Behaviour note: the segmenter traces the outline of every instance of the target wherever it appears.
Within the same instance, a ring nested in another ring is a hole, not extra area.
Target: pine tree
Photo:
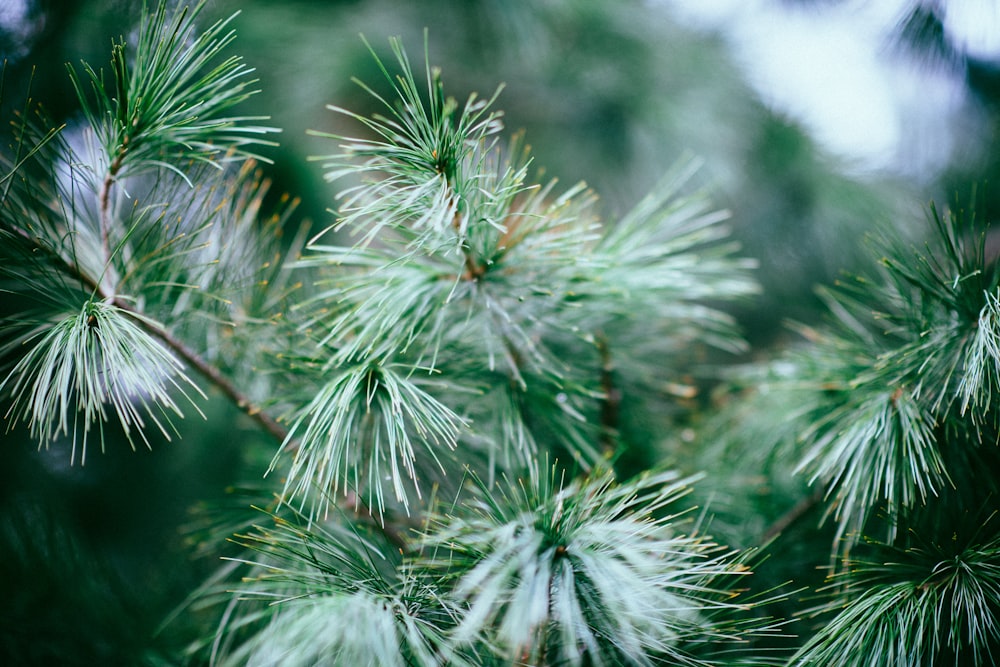
[[[357,137],[317,133],[332,149],[316,161],[338,189],[333,222],[313,234],[296,220],[294,199],[270,193],[261,169],[276,130],[234,109],[256,92],[250,68],[227,52],[235,36],[226,20],[200,29],[201,6],[173,11],[163,1],[146,15],[135,38],[113,43],[109,69],[69,68],[83,111],[83,126],[55,128],[29,103],[16,120],[0,176],[0,265],[6,297],[0,385],[6,427],[82,465],[115,445],[157,447],[204,422],[233,419],[218,404],[228,402],[272,442],[243,452],[259,479],[198,510],[188,532],[190,553],[224,560],[144,645],[85,651],[83,639],[68,635],[42,648],[9,635],[1,645],[15,662],[123,662],[255,665],[752,665],[990,664],[997,654],[1000,589],[995,483],[1000,350],[1000,271],[972,212],[931,212],[931,240],[916,247],[885,229],[870,275],[849,278],[823,293],[831,318],[822,326],[797,325],[802,342],[768,362],[737,366],[746,347],[726,306],[755,296],[754,263],[727,240],[726,217],[695,184],[698,163],[685,159],[625,216],[602,222],[592,192],[543,178],[521,136],[505,137],[497,96],[451,98],[427,51],[417,67],[396,39],[389,60],[370,48],[382,81],[358,82],[382,107],[374,116],[329,107],[355,124]],[[4,526],[18,564],[75,548],[27,512]],[[80,595],[125,617],[128,613],[111,583]],[[87,563],[70,562],[61,583],[94,576]]]

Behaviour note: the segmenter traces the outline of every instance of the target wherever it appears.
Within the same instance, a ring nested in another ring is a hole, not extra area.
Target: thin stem
[[[163,342],[188,365],[194,368],[238,408],[255,422],[281,445],[293,450],[299,445],[295,442],[288,442],[289,429],[257,405],[214,365],[165,328],[155,325],[146,319],[128,302],[115,295],[113,287],[108,284],[99,285],[75,265],[56,255],[65,270],[78,275],[87,287],[103,298],[110,300],[114,305],[131,316],[151,335]],[[111,190],[122,165],[127,150],[128,140],[127,134],[110,166],[99,192],[99,211],[103,251],[108,265],[111,261],[109,234],[111,224],[110,211]],[[374,515],[368,507],[360,505],[355,505],[355,515],[363,516],[359,510],[363,509],[391,543],[401,549],[407,543],[396,527],[374,520]]]
[[[821,502],[825,494],[822,488],[819,488],[810,495],[802,499],[791,508],[772,523],[763,533],[760,541],[765,544],[807,516],[812,509]]]
[[[102,249],[106,263],[110,266],[111,258],[110,229],[111,225],[110,214],[110,196],[113,185],[121,168],[126,150],[127,142],[127,135],[111,163],[98,193],[99,209],[99,221]]]
[[[613,453],[618,433],[619,421],[619,411],[621,400],[621,392],[615,384],[613,371],[614,367],[607,339],[603,333],[598,332],[595,336],[595,340],[601,363],[600,374],[600,380],[603,396],[601,402],[600,422],[601,430],[600,440],[602,448],[605,454]]]
[[[252,402],[249,397],[242,393],[229,378],[225,377],[217,367],[209,363],[200,355],[164,328],[152,325],[141,317],[134,317],[147,332],[163,342],[189,365],[194,368],[221,391],[234,404],[281,443],[288,437],[288,429],[282,425]],[[110,206],[111,191],[122,166],[127,151],[128,139],[127,133],[109,166],[99,192],[99,219],[102,247],[107,265],[111,262],[110,238],[111,216]],[[115,295],[113,289],[107,283],[108,267],[106,267],[104,285],[89,285],[103,298],[109,300],[118,308],[132,315],[139,314],[131,305]],[[79,274],[87,283],[94,283],[77,268],[63,261],[69,271]]]
[[[45,252],[59,267],[62,271],[79,281],[83,289],[113,303],[116,307],[130,315],[146,332],[163,342],[188,365],[194,368],[223,393],[229,400],[261,426],[279,442],[283,442],[288,436],[288,429],[282,425],[260,408],[217,368],[163,327],[158,326],[142,316],[131,304],[110,292],[77,265],[64,257],[53,249],[41,243],[26,230],[11,225],[9,229],[34,246],[34,250]]]
[[[121,170],[128,149],[129,137],[126,133],[112,160],[98,193],[99,211],[99,221],[101,244],[105,265],[101,280],[101,291],[106,295],[111,295],[115,291],[113,282],[114,278],[111,271],[113,254],[110,241],[111,217],[111,191]]]
[[[110,205],[110,192],[112,183],[114,179],[113,175],[109,172],[106,176],[101,186],[99,193],[99,222],[102,252],[106,263],[110,263],[111,259],[111,254],[109,236],[110,221],[108,216]]]
[[[142,318],[136,317],[137,321],[144,323],[146,331],[163,342],[189,365],[195,369],[226,396],[229,400],[279,442],[284,442],[288,435],[288,429],[260,408],[215,366],[208,362],[195,351],[168,331],[145,322]],[[139,315],[129,304],[117,298],[112,298],[114,305],[130,314]]]
[[[129,315],[149,334],[160,340],[187,364],[195,369],[237,407],[261,427],[280,444],[286,443],[289,433],[288,429],[258,406],[215,366],[167,330],[146,319],[128,302],[107,292],[89,275],[76,264],[68,260],[53,249],[41,243],[26,230],[15,226],[9,226],[10,230],[32,245],[34,249],[44,253],[56,263],[59,269],[80,282],[82,288],[110,301],[118,308]],[[401,549],[408,543],[397,526],[375,520],[373,512],[358,498],[354,509],[357,516],[367,518],[386,538],[393,545]],[[296,443],[288,443],[289,448],[297,447]]]
[[[486,269],[485,266],[479,263],[467,244],[463,242],[461,248],[464,260],[465,271],[462,275],[462,279],[474,282],[481,278],[485,273]],[[456,211],[452,221],[452,225],[456,232],[460,234],[461,226],[461,214]],[[451,178],[447,178],[447,182],[454,192],[454,186]]]

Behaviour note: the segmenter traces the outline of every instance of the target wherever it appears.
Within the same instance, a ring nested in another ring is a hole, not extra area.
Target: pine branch
[[[213,664],[232,665],[274,663],[305,666],[331,661],[347,664],[411,665],[429,667],[447,663],[462,667],[484,664],[474,655],[451,647],[446,634],[456,625],[459,612],[401,562],[402,549],[386,548],[377,537],[363,534],[350,522],[330,521],[320,525],[294,512],[289,518],[270,513],[270,525],[257,526],[233,539],[247,549],[247,555],[235,561],[249,568],[234,599],[238,603],[219,628],[216,643],[222,649],[214,656]],[[224,599],[233,594],[232,590],[223,592]],[[358,619],[364,619],[364,629],[358,626]],[[230,639],[242,640],[230,647]]]
[[[277,441],[282,442],[288,438],[288,429],[262,409],[221,372],[218,367],[207,362],[196,352],[179,339],[174,336],[165,328],[151,326],[148,330],[150,334],[161,340],[183,360],[195,369],[224,395],[229,399],[231,403],[241,410]]]
[[[810,514],[824,499],[825,495],[821,488],[816,490],[811,494],[803,498],[787,511],[770,524],[763,532],[759,540],[760,545],[767,544],[780,535],[794,526]]]
[[[91,293],[98,300],[111,304],[128,315],[149,334],[163,342],[187,364],[195,369],[218,389],[236,406],[279,442],[284,441],[288,435],[288,429],[259,407],[216,367],[205,360],[195,351],[161,325],[136,310],[132,304],[108,290],[107,286],[101,284],[89,273],[47,244],[41,243],[39,238],[17,225],[7,223],[4,228],[23,242],[31,253],[41,254],[72,282],[80,285],[83,291]],[[108,215],[108,211],[101,209],[102,220]]]
[[[789,665],[833,664],[859,667],[873,664],[873,659],[881,659],[880,664],[932,665],[993,664],[1000,655],[1000,581],[997,564],[1000,553],[996,511],[957,511],[950,499],[946,499],[934,510],[919,510],[911,518],[911,530],[897,543],[870,542],[866,547],[867,557],[853,558],[841,572],[831,579],[828,603],[814,610],[813,614],[831,614],[822,626],[791,659]],[[951,536],[939,541],[942,528]],[[929,541],[921,536],[925,531],[934,536]]]
[[[103,73],[83,62],[81,76],[73,67],[68,68],[86,119],[97,135],[108,161],[105,180],[165,168],[181,171],[175,166],[190,161],[214,164],[236,157],[266,159],[254,152],[253,146],[275,145],[261,137],[278,130],[249,123],[262,118],[224,115],[233,107],[257,92],[250,87],[256,82],[247,76],[252,72],[236,56],[214,62],[236,37],[227,27],[236,14],[200,31],[195,22],[205,3],[168,12],[166,1],[160,0],[141,25],[134,50],[122,39],[112,46],[112,74],[114,89],[106,86]],[[105,194],[110,188],[110,184],[99,189]],[[87,83],[93,95],[86,94]]]
[[[614,366],[608,341],[603,334],[598,333],[596,337],[596,345],[600,359],[600,384],[602,392],[600,420],[601,432],[601,448],[605,455],[609,456],[614,453],[618,436],[620,403],[622,399],[621,391],[616,384],[614,374]]]
[[[595,426],[607,389],[593,332],[629,328],[636,311],[649,307],[677,345],[697,337],[731,349],[739,349],[731,318],[695,301],[737,297],[754,291],[746,272],[752,263],[730,257],[734,247],[716,244],[727,232],[719,224],[727,215],[709,211],[705,197],[675,197],[695,168],[686,164],[667,176],[663,185],[621,222],[627,231],[603,233],[592,209],[596,199],[581,183],[557,195],[554,181],[538,186],[528,182],[530,158],[517,137],[502,151],[495,136],[500,129],[499,113],[473,95],[463,107],[444,95],[440,74],[427,61],[425,91],[398,41],[390,42],[401,73],[394,77],[378,57],[376,62],[397,98],[386,98],[363,85],[389,113],[366,118],[337,107],[330,108],[361,123],[374,138],[330,137],[339,141],[343,152],[324,159],[327,179],[354,178],[341,197],[338,222],[312,240],[299,266],[318,271],[317,291],[298,306],[306,315],[305,332],[317,337],[324,354],[317,366],[336,378],[321,380],[315,399],[297,413],[303,441],[292,462],[287,488],[303,498],[312,481],[302,473],[323,471],[318,488],[327,488],[330,475],[368,480],[368,502],[380,508],[390,495],[406,510],[411,500],[404,488],[416,479],[408,438],[369,441],[362,417],[334,420],[328,416],[344,414],[360,384],[342,377],[343,368],[433,379],[434,388],[450,387],[455,413],[484,418],[472,396],[502,397],[503,412],[485,417],[514,438],[498,437],[497,429],[457,427],[449,437],[436,434],[445,447],[417,438],[434,462],[457,440],[484,445],[490,471],[497,461],[533,455],[539,434],[556,442],[585,470],[600,460],[602,442]],[[344,228],[359,237],[351,248],[320,243],[322,235]],[[371,472],[381,458],[391,462],[401,453],[404,464],[384,482]],[[419,435],[435,415],[409,415],[406,428]],[[626,347],[635,340],[622,333]]]
[[[293,422],[282,449],[289,450],[294,437],[298,436],[292,463],[286,474],[284,498],[289,504],[300,498],[300,508],[309,502],[311,517],[325,517],[330,495],[367,488],[369,501],[384,522],[387,492],[382,485],[390,486],[393,498],[409,515],[408,481],[412,484],[414,493],[420,498],[416,447],[422,445],[422,452],[443,471],[435,449],[453,449],[464,421],[405,375],[406,371],[377,361],[341,370],[327,382]],[[361,476],[361,465],[345,463],[353,459],[363,461],[367,476]],[[281,454],[279,450],[268,471],[274,470]]]
[[[620,483],[602,464],[622,422],[620,369],[684,352],[699,340],[733,352],[743,350],[731,316],[704,304],[753,294],[752,262],[737,258],[721,223],[727,214],[709,209],[706,198],[679,194],[695,169],[685,162],[630,214],[605,231],[594,211],[595,197],[581,184],[557,193],[555,183],[531,184],[528,155],[516,138],[506,149],[499,146],[500,114],[473,94],[463,106],[448,97],[425,52],[426,84],[420,84],[398,40],[391,43],[401,75],[375,60],[392,89],[383,114],[367,118],[333,107],[362,123],[372,139],[343,138],[342,153],[327,159],[328,178],[362,177],[342,195],[339,220],[328,230],[347,229],[360,237],[352,248],[312,241],[296,269],[315,278],[314,290],[299,302],[297,340],[287,343],[284,405],[288,421],[273,419],[204,340],[245,319],[268,320],[257,311],[236,315],[213,263],[251,261],[238,278],[255,277],[265,243],[246,249],[213,242],[240,227],[216,222],[256,217],[261,194],[223,166],[248,159],[267,131],[228,111],[252,93],[248,70],[235,58],[208,65],[232,39],[225,20],[199,33],[192,22],[202,5],[168,15],[162,2],[144,24],[133,50],[122,40],[113,47],[110,79],[86,65],[72,77],[90,127],[91,160],[61,155],[74,191],[28,192],[10,205],[39,210],[20,225],[5,213],[4,230],[31,261],[10,271],[26,293],[48,280],[71,286],[67,297],[42,294],[59,306],[15,342],[36,342],[8,377],[16,410],[46,441],[68,430],[68,416],[82,410],[83,431],[106,424],[105,402],[113,403],[120,425],[145,437],[143,415],[168,435],[155,410],[179,414],[170,390],[184,394],[190,368],[282,444],[268,471],[291,459],[270,523],[237,534],[239,570],[248,575],[225,608],[211,658],[226,664],[257,662],[422,665],[511,662],[719,665],[730,647],[774,633],[775,623],[752,616],[760,599],[738,597],[737,581],[750,573],[746,562],[678,518],[688,479],[661,470]],[[416,551],[404,531],[426,518],[438,495],[455,491],[455,505],[429,516]],[[567,481],[559,467],[539,471],[542,454],[566,453],[583,473]],[[93,362],[128,365],[129,383],[112,387],[113,370]],[[202,330],[172,318],[189,310],[211,322]],[[347,503],[373,525],[329,509]],[[48,379],[51,370],[77,381],[78,390]],[[78,349],[67,367],[57,356]]]
[[[619,485],[607,471],[566,483],[558,465],[544,472],[533,468],[523,479],[502,481],[493,487],[474,477],[476,492],[449,510],[433,516],[425,536],[426,561],[417,564],[456,582],[451,596],[467,605],[453,638],[458,645],[483,643],[506,661],[523,661],[533,664],[654,664],[659,661],[689,665],[713,665],[712,659],[696,656],[708,639],[721,654],[727,641],[775,630],[765,619],[743,624],[732,617],[755,606],[732,601],[731,578],[747,574],[750,570],[691,525],[686,534],[679,516],[669,511],[688,490],[688,481],[671,472],[651,473]]]
[[[195,370],[233,404],[286,449],[294,449],[298,446],[291,437],[290,430],[258,405],[244,392],[216,365],[211,363],[186,343],[161,324],[138,311],[133,304],[121,297],[106,293],[103,286],[88,272],[24,229],[15,225],[4,225],[5,229],[19,238],[26,246],[29,253],[44,256],[53,267],[65,275],[69,282],[78,284],[83,291],[91,293],[92,298],[111,305],[131,318],[136,324],[150,335],[164,343],[181,361]],[[408,543],[396,524],[386,525],[384,519],[379,526],[390,542],[400,549]],[[376,515],[358,498],[354,498],[353,507],[359,517],[373,519]]]
[[[961,214],[942,215],[932,209],[929,241],[917,249],[897,236],[886,236],[876,245],[875,272],[843,279],[832,289],[819,291],[831,315],[825,328],[795,325],[803,340],[775,361],[764,376],[749,376],[744,386],[753,388],[743,421],[726,424],[734,432],[747,432],[747,442],[763,442],[773,460],[798,460],[795,472],[804,473],[822,498],[823,516],[836,520],[832,559],[836,562],[868,537],[891,541],[897,536],[901,516],[958,488],[976,488],[981,498],[997,490],[991,479],[972,474],[972,470],[993,469],[992,447],[982,446],[996,440],[997,359],[994,355],[996,326],[993,301],[999,285],[996,264],[986,259],[983,231]],[[763,530],[765,537],[772,536],[814,503],[805,499]],[[787,416],[782,425],[745,423],[771,418],[777,409]]]

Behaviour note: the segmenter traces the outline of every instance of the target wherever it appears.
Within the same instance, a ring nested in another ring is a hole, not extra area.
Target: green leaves
[[[455,99],[445,97],[439,71],[430,66],[429,55],[425,50],[426,89],[422,91],[405,51],[397,39],[389,42],[401,71],[394,77],[372,49],[372,54],[395,95],[387,100],[366,85],[360,84],[383,104],[388,114],[367,118],[330,104],[328,108],[358,120],[374,135],[373,139],[348,138],[318,133],[314,134],[344,141],[344,153],[323,158],[328,180],[375,175],[378,180],[360,184],[342,193],[341,217],[336,226],[364,232],[364,241],[375,239],[383,228],[405,228],[422,245],[445,244],[445,251],[464,244],[469,225],[480,222],[473,217],[467,199],[473,196],[487,164],[490,138],[500,130],[499,114],[489,110],[499,91],[491,99],[481,100],[471,94],[461,111]]]
[[[932,208],[929,240],[917,248],[895,236],[880,241],[872,273],[843,279],[834,289],[820,291],[831,315],[826,327],[797,326],[804,340],[745,383],[756,390],[748,400],[732,397],[741,420],[717,425],[712,433],[737,440],[741,449],[725,451],[725,458],[737,462],[733,517],[745,520],[746,477],[744,456],[758,456],[767,480],[759,494],[773,518],[757,529],[733,531],[754,541],[775,539],[775,553],[787,556],[800,581],[809,581],[805,568],[823,564],[812,555],[818,548],[831,574],[810,622],[799,627],[804,641],[787,665],[955,665],[995,663],[1000,655],[1000,589],[997,579],[998,422],[997,307],[1000,282],[997,261],[986,252],[987,231],[962,211],[941,215]],[[811,498],[773,492],[773,487],[787,483],[789,462],[813,484],[822,486]],[[833,525],[819,530],[811,523],[820,517],[834,519]]]
[[[302,665],[331,664],[435,667],[443,663],[463,667],[481,664],[450,648],[445,635],[455,622],[455,610],[409,569],[402,568],[398,558],[387,548],[340,523],[328,522],[322,525],[295,514],[289,519],[272,514],[273,525],[260,527],[235,539],[257,556],[245,561],[251,568],[218,631],[213,663],[223,665]]]
[[[205,397],[184,372],[182,363],[158,341],[150,337],[141,325],[144,319],[104,301],[90,301],[77,313],[50,324],[41,324],[21,340],[20,344],[31,344],[30,350],[20,359],[0,385],[0,391],[8,391],[14,398],[5,415],[11,425],[19,420],[28,423],[32,437],[45,446],[64,436],[70,437],[74,444],[71,459],[75,459],[77,442],[80,447],[81,463],[85,462],[88,442],[92,429],[98,430],[104,450],[104,425],[112,415],[134,447],[136,435],[149,447],[145,429],[154,426],[169,441],[173,417],[183,416],[172,394],[178,393],[197,410],[188,390]]]
[[[475,478],[477,492],[454,509],[434,518],[424,543],[442,577],[455,578],[454,596],[468,606],[453,637],[458,643],[481,642],[494,647],[505,661],[523,661],[533,664],[655,664],[663,660],[675,664],[713,664],[710,658],[701,659],[692,647],[708,641],[722,644],[740,634],[721,617],[748,607],[732,601],[728,578],[749,572],[737,560],[691,526],[687,535],[677,517],[663,513],[686,493],[689,481],[672,472],[654,473],[620,485],[607,472],[565,483],[557,467],[491,487]]]
[[[282,448],[295,451],[287,476],[283,496],[287,503],[301,497],[300,506],[310,499],[310,517],[326,515],[330,494],[352,490],[363,492],[380,516],[385,512],[387,489],[391,490],[393,500],[409,512],[410,494],[420,495],[418,470],[431,464],[441,467],[437,452],[439,448],[454,449],[463,420],[425,391],[411,378],[400,374],[399,370],[390,366],[370,363],[337,372],[295,419]],[[280,451],[270,466],[273,471],[280,457]]]
[[[609,339],[624,340],[617,346],[627,350],[645,347],[637,338],[651,336],[646,326],[637,337],[634,322],[635,313],[641,313],[651,327],[679,352],[697,341],[729,352],[743,352],[746,348],[733,318],[719,309],[707,306],[710,301],[745,299],[760,290],[752,275],[756,260],[736,256],[737,244],[726,241],[730,230],[723,224],[729,217],[729,212],[716,210],[704,191],[685,192],[700,166],[699,161],[688,158],[679,161],[630,212],[609,226],[596,246],[591,264],[578,267],[599,274],[599,281],[580,275],[573,282],[581,300],[596,298],[601,308],[582,308],[579,313],[591,328],[604,330]]]
[[[991,292],[984,292],[985,303],[980,312],[974,328],[974,334],[965,351],[960,380],[955,390],[956,399],[960,401],[960,414],[969,414],[974,421],[987,420],[990,409],[997,405],[994,395],[1000,391],[1000,285]]]
[[[795,665],[933,665],[994,664],[1000,655],[1000,541],[996,534],[996,514],[984,519],[959,513],[950,518],[951,539],[943,542],[925,542],[913,534],[895,545],[875,544],[868,558],[851,560],[847,570],[833,580],[837,589],[829,603],[817,611],[834,612],[817,633],[806,642],[789,663]],[[966,532],[971,519],[974,529]]]
[[[587,187],[532,183],[528,152],[517,138],[501,148],[499,113],[473,94],[463,106],[445,95],[439,73],[428,63],[421,84],[398,40],[391,43],[400,75],[375,58],[390,87],[382,114],[367,118],[333,107],[363,124],[367,138],[346,139],[325,166],[331,179],[350,179],[335,223],[310,242],[290,273],[282,259],[300,248],[278,239],[287,209],[259,225],[266,188],[249,157],[268,131],[229,111],[254,91],[239,58],[220,59],[232,36],[224,20],[199,33],[193,21],[202,6],[169,14],[163,1],[145,20],[134,44],[115,42],[109,75],[87,66],[72,78],[84,106],[83,153],[60,141],[40,183],[4,177],[3,239],[16,241],[7,276],[12,292],[41,304],[29,317],[24,309],[5,349],[12,366],[0,389],[10,400],[10,423],[23,422],[42,444],[71,437],[84,458],[94,433],[118,423],[131,443],[157,430],[169,438],[182,401],[199,392],[185,370],[191,367],[282,443],[268,470],[282,487],[269,522],[233,539],[244,551],[230,568],[247,575],[227,604],[208,659],[217,664],[291,664],[477,665],[522,662],[582,665],[722,664],[728,648],[774,628],[749,614],[757,601],[737,599],[734,581],[749,572],[743,560],[700,533],[703,524],[682,522],[676,509],[690,479],[663,471],[619,482],[607,462],[631,443],[617,440],[623,385],[636,411],[668,362],[690,363],[692,344],[742,351],[732,318],[708,304],[752,294],[751,262],[735,258],[722,221],[701,193],[685,194],[695,166],[682,164],[636,210],[605,231]],[[539,466],[555,456],[573,461],[578,478]],[[355,234],[355,244],[344,247],[327,234],[341,229]],[[259,410],[255,396],[269,401],[284,423]],[[650,392],[657,408],[674,402],[671,393]],[[433,514],[439,498],[455,494],[452,508]],[[226,516],[213,526],[247,525]],[[21,164],[17,156],[3,160],[5,170]],[[303,296],[287,310],[291,291]]]
[[[445,96],[439,72],[425,61],[426,74],[420,82],[399,41],[390,42],[400,73],[395,75],[375,56],[394,98],[361,84],[388,112],[368,118],[332,106],[363,125],[368,138],[335,137],[343,151],[324,160],[329,180],[346,180],[336,223],[311,240],[297,268],[308,272],[315,290],[296,307],[304,332],[319,344],[306,365],[315,369],[315,393],[292,415],[293,433],[283,447],[296,452],[285,484],[289,496],[303,500],[312,484],[319,494],[351,487],[382,512],[387,490],[406,510],[420,490],[415,469],[422,461],[441,465],[425,479],[437,483],[447,466],[444,455],[491,478],[500,467],[525,465],[546,440],[587,470],[613,449],[614,424],[596,425],[602,402],[615,390],[607,386],[608,340],[617,356],[661,363],[664,355],[686,353],[683,346],[697,340],[735,351],[741,347],[731,318],[701,302],[741,297],[755,290],[747,272],[753,263],[731,257],[735,248],[718,243],[727,233],[703,196],[682,194],[696,167],[681,165],[627,218],[603,232],[595,210],[595,198],[582,183],[558,193],[555,182],[531,184],[528,152],[518,136],[505,147],[498,144],[499,114],[473,94],[464,106]],[[400,388],[422,386],[403,399],[404,420],[394,397],[379,407],[379,379],[398,378]],[[338,229],[356,235],[353,247],[326,241]],[[426,456],[417,455],[411,440],[425,444]]]
[[[234,538],[248,552],[236,561],[249,568],[230,600],[215,642],[215,664],[287,664],[472,665],[539,664],[648,665],[665,663],[691,665],[725,664],[725,651],[754,636],[774,631],[774,623],[747,614],[759,600],[737,600],[736,580],[750,574],[743,561],[702,535],[693,524],[668,513],[687,492],[687,481],[673,472],[659,472],[619,485],[608,472],[567,483],[555,465],[542,476],[536,473],[492,487],[475,477],[448,511],[433,515],[422,535],[419,552],[398,551],[336,514],[323,522],[293,512],[290,516],[269,515],[271,522]]]
[[[995,263],[986,257],[985,234],[958,212],[943,217],[931,209],[933,237],[920,249],[911,248],[900,239],[880,241],[880,270],[874,277],[855,277],[822,294],[831,311],[831,326],[824,330],[801,329],[810,343],[788,356],[795,369],[787,383],[778,382],[772,389],[785,392],[794,413],[800,415],[799,469],[827,487],[828,513],[838,521],[836,550],[847,552],[868,534],[892,541],[903,513],[932,501],[952,488],[980,488],[980,500],[997,489],[991,481],[979,479],[971,471],[993,460],[988,444],[996,441],[1000,373],[997,311],[1000,277]]]
[[[895,357],[902,372],[914,378],[914,392],[927,400],[936,414],[944,414],[953,409],[977,422],[991,414],[987,407],[1000,382],[1000,365],[992,342],[998,334],[998,323],[993,315],[1000,282],[1000,268],[987,254],[985,229],[977,229],[974,214],[954,210],[942,216],[933,206],[930,213],[935,236],[924,249],[907,252],[902,248],[889,248],[884,259],[889,300],[877,310],[904,342]],[[978,408],[969,414],[970,405]],[[993,429],[997,422],[991,418]]]
[[[276,130],[246,123],[261,119],[224,115],[228,110],[256,92],[249,87],[255,82],[247,77],[252,71],[235,55],[215,62],[236,35],[226,27],[232,18],[217,23],[202,32],[195,27],[195,20],[205,2],[199,2],[191,11],[186,7],[172,14],[167,11],[167,2],[160,0],[157,9],[149,13],[140,26],[134,49],[124,40],[115,42],[112,49],[111,86],[102,72],[83,63],[83,77],[70,67],[71,80],[82,103],[86,121],[95,132],[108,160],[107,173],[113,177],[165,168],[179,172],[186,161],[217,163],[230,151],[243,157],[254,155],[251,146],[271,143],[261,137]]]
[[[819,344],[832,347],[824,352],[809,351],[814,367],[807,371],[823,379],[823,392],[789,397],[808,409],[809,422],[798,436],[806,445],[797,469],[809,473],[811,484],[821,479],[828,487],[828,498],[832,500],[828,510],[838,521],[837,539],[848,538],[842,545],[846,548],[864,536],[865,525],[875,509],[885,507],[887,539],[895,535],[895,524],[900,510],[921,504],[938,495],[951,481],[948,476],[933,413],[905,389],[906,383],[892,384],[878,369],[882,368],[880,358],[872,358],[871,340],[822,338]],[[798,384],[793,392],[802,392]]]
[[[0,204],[0,271],[6,291],[15,296],[5,326],[6,375],[0,388],[10,403],[8,428],[24,420],[33,438],[46,445],[68,436],[84,461],[89,438],[98,429],[104,445],[105,424],[116,422],[132,445],[153,429],[169,439],[182,402],[191,402],[191,391],[200,394],[184,369],[194,366],[252,414],[261,414],[209,358],[221,366],[234,358],[218,341],[236,339],[231,330],[238,324],[260,323],[273,315],[261,313],[258,280],[281,263],[272,240],[257,233],[260,204],[266,189],[248,157],[268,129],[249,124],[247,118],[225,114],[251,94],[248,69],[235,56],[218,61],[234,36],[223,21],[199,33],[194,22],[202,5],[172,13],[162,0],[143,20],[133,48],[123,40],[112,45],[110,80],[85,63],[82,77],[70,72],[83,109],[84,128],[71,128],[77,139],[41,131],[37,120],[18,119],[15,155],[0,158],[4,171]],[[218,168],[227,160],[244,161],[244,170],[229,172]],[[251,369],[249,356],[232,365]]]
[[[298,268],[310,271],[316,290],[300,305],[304,331],[319,343],[307,365],[315,370],[315,393],[292,416],[283,500],[302,510],[313,524],[325,519],[336,494],[366,499],[370,512],[384,521],[392,500],[409,514],[427,484],[449,484],[458,493],[455,508],[433,518],[401,571],[417,577],[454,616],[434,645],[460,655],[491,656],[499,665],[519,661],[535,664],[713,664],[729,641],[769,627],[741,616],[753,603],[734,604],[730,584],[747,569],[705,536],[685,534],[665,509],[686,493],[686,479],[663,472],[622,484],[603,471],[573,482],[538,472],[538,458],[548,452],[566,453],[585,471],[601,466],[600,404],[614,390],[597,339],[625,357],[635,348],[660,360],[699,336],[728,349],[739,349],[731,319],[697,301],[745,296],[755,289],[746,274],[752,263],[732,258],[733,247],[717,244],[727,233],[703,196],[681,195],[694,168],[680,167],[618,227],[603,233],[593,209],[595,199],[582,184],[558,194],[554,184],[530,185],[527,152],[516,138],[505,150],[497,144],[498,115],[473,96],[464,108],[445,97],[438,73],[427,63],[426,85],[421,87],[398,41],[391,44],[402,74],[395,77],[377,60],[397,99],[377,98],[390,115],[365,118],[332,106],[362,123],[373,139],[338,138],[344,152],[326,159],[327,178],[352,180],[342,196],[338,222],[310,242]],[[365,599],[325,605],[338,618],[344,608],[382,614]],[[357,236],[352,248],[322,241],[326,232],[344,229]],[[442,477],[458,468],[474,480],[474,490]],[[299,622],[317,629],[321,612],[309,606]],[[527,477],[495,486],[480,480],[509,479],[527,467]],[[394,665],[392,656],[373,646],[368,654]],[[354,638],[339,636],[337,646],[350,651]],[[302,628],[279,627],[287,636],[304,636]]]

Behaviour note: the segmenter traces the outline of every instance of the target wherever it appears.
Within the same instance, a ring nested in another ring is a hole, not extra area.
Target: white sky
[[[962,79],[963,72],[930,67],[893,54],[888,46],[900,20],[913,5],[913,0],[857,0],[800,7],[774,0],[656,0],[685,25],[722,34],[746,77],[767,105],[801,122],[828,150],[862,169],[885,169],[918,177],[931,175],[951,157],[959,139],[969,140],[958,134],[974,122]],[[995,0],[948,0],[944,24],[950,38],[970,54],[984,59],[1000,56],[1000,4]]]

